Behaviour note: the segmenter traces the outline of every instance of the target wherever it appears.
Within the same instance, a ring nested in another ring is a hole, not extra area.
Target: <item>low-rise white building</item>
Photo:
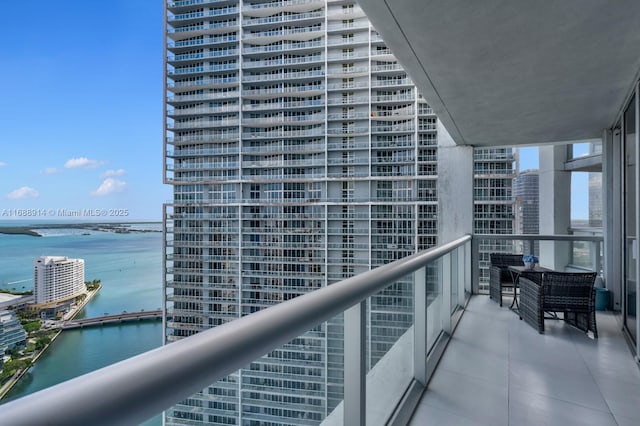
[[[65,300],[79,296],[85,292],[84,275],[84,259],[71,259],[67,257],[57,256],[44,256],[35,260],[34,267],[34,291],[35,303],[39,305],[51,303]]]
[[[27,335],[18,318],[12,311],[5,310],[0,312],[0,366],[2,363],[2,356],[7,350],[24,343],[26,341]]]

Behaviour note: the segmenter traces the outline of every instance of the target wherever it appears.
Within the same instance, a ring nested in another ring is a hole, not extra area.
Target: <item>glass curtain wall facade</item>
[[[474,156],[474,233],[483,234],[513,234],[515,223],[515,199],[513,195],[513,181],[516,176],[514,148],[475,148]],[[514,253],[516,249],[512,241],[490,240],[480,240],[479,247],[479,265],[480,269],[479,282],[479,291],[488,294],[490,257],[490,253]]]
[[[289,0],[275,2],[223,0],[186,0],[167,3],[165,181],[174,186],[174,199],[165,206],[165,290],[167,317],[164,339],[168,343],[224,323],[408,255],[436,244],[437,200],[437,119],[357,4],[349,1]],[[167,424],[318,424],[343,398],[342,326],[339,318],[298,338],[164,413]],[[412,282],[401,282],[372,298],[367,312],[369,336],[367,362],[369,369],[412,323]]]
[[[516,205],[516,231],[520,234],[539,234],[539,171],[537,170],[526,170],[519,173],[513,182],[513,193]],[[539,254],[539,241],[533,243],[533,254]],[[523,245],[520,252],[525,253],[525,246]]]
[[[638,322],[637,318],[638,290],[638,226],[636,212],[636,206],[638,194],[638,139],[636,126],[638,122],[638,98],[637,88],[635,95],[631,98],[623,116],[623,157],[624,170],[623,174],[624,216],[624,244],[623,248],[624,258],[623,303],[623,324],[636,347],[636,351],[640,356],[640,346],[638,342]]]
[[[602,172],[590,172],[588,176],[588,186],[589,190],[588,203],[588,211],[589,227],[595,227],[602,228],[603,224],[603,209],[602,186]],[[591,143],[589,149],[589,155],[593,155],[602,154],[602,143]]]

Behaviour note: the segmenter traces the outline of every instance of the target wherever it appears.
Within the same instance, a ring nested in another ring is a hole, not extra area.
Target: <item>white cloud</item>
[[[8,198],[13,199],[17,199],[36,198],[40,195],[38,191],[28,186],[24,186],[20,188],[13,191],[7,195]]]
[[[0,167],[3,167],[7,165],[7,163],[0,161]]]
[[[53,167],[48,167],[43,170],[42,169],[42,173],[47,174],[53,174],[61,172],[61,170],[57,168]]]
[[[88,159],[87,157],[79,157],[70,159],[65,163],[64,168],[75,168],[92,169],[96,168],[102,164],[102,162],[95,160]]]
[[[126,182],[111,178],[106,178],[103,182],[98,189],[92,192],[91,195],[96,196],[102,196],[109,195],[115,193],[124,191],[126,186]]]
[[[101,176],[102,180],[110,177],[115,177],[124,176],[127,172],[123,169],[119,169],[117,170],[108,170],[104,172]]]

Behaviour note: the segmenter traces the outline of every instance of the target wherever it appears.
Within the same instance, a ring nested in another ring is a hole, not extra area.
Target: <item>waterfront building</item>
[[[59,256],[43,256],[35,260],[34,265],[34,292],[35,304],[42,305],[70,300],[80,295],[85,293],[84,274],[84,259],[71,259],[67,257]]]
[[[9,350],[26,342],[27,335],[19,320],[13,311],[5,310],[0,312],[0,366],[2,363],[2,356]]]
[[[168,1],[166,19],[165,183],[173,185],[173,200],[165,206],[166,253],[165,286],[167,318],[164,339],[168,343],[225,323],[435,245],[438,231],[437,152],[439,128],[436,116],[355,1],[310,0],[274,2],[254,1]],[[263,424],[316,424],[329,414],[343,399],[343,350],[342,317],[338,317],[165,412],[166,423]],[[477,158],[477,183],[492,187],[475,204],[482,233],[511,233],[513,218],[511,192],[513,157],[511,149],[493,149]],[[366,316],[370,333],[367,368],[371,368],[412,323],[412,282],[399,282],[372,300]]]

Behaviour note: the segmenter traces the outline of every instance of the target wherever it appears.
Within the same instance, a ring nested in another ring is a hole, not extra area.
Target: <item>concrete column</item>
[[[567,145],[554,145],[552,146],[540,146],[539,151],[539,178],[540,234],[547,235],[567,235],[571,224],[571,172],[565,171],[564,166],[567,159]],[[540,241],[540,265],[560,271],[564,271],[570,260],[570,247],[569,242]]]
[[[442,244],[453,240],[465,234],[473,233],[473,219],[474,215],[473,200],[473,169],[474,165],[473,158],[473,146],[457,146],[438,119],[438,178],[437,183],[438,205],[438,243]]]
[[[621,243],[624,239],[622,226],[623,220],[623,212],[622,208],[611,206],[622,206],[622,171],[624,167],[622,163],[621,142],[621,133],[619,128],[612,131],[608,130],[603,131],[602,168],[603,207],[604,253],[604,277],[605,285],[611,293],[613,309],[617,311],[621,310],[622,280],[622,273],[624,265]]]

